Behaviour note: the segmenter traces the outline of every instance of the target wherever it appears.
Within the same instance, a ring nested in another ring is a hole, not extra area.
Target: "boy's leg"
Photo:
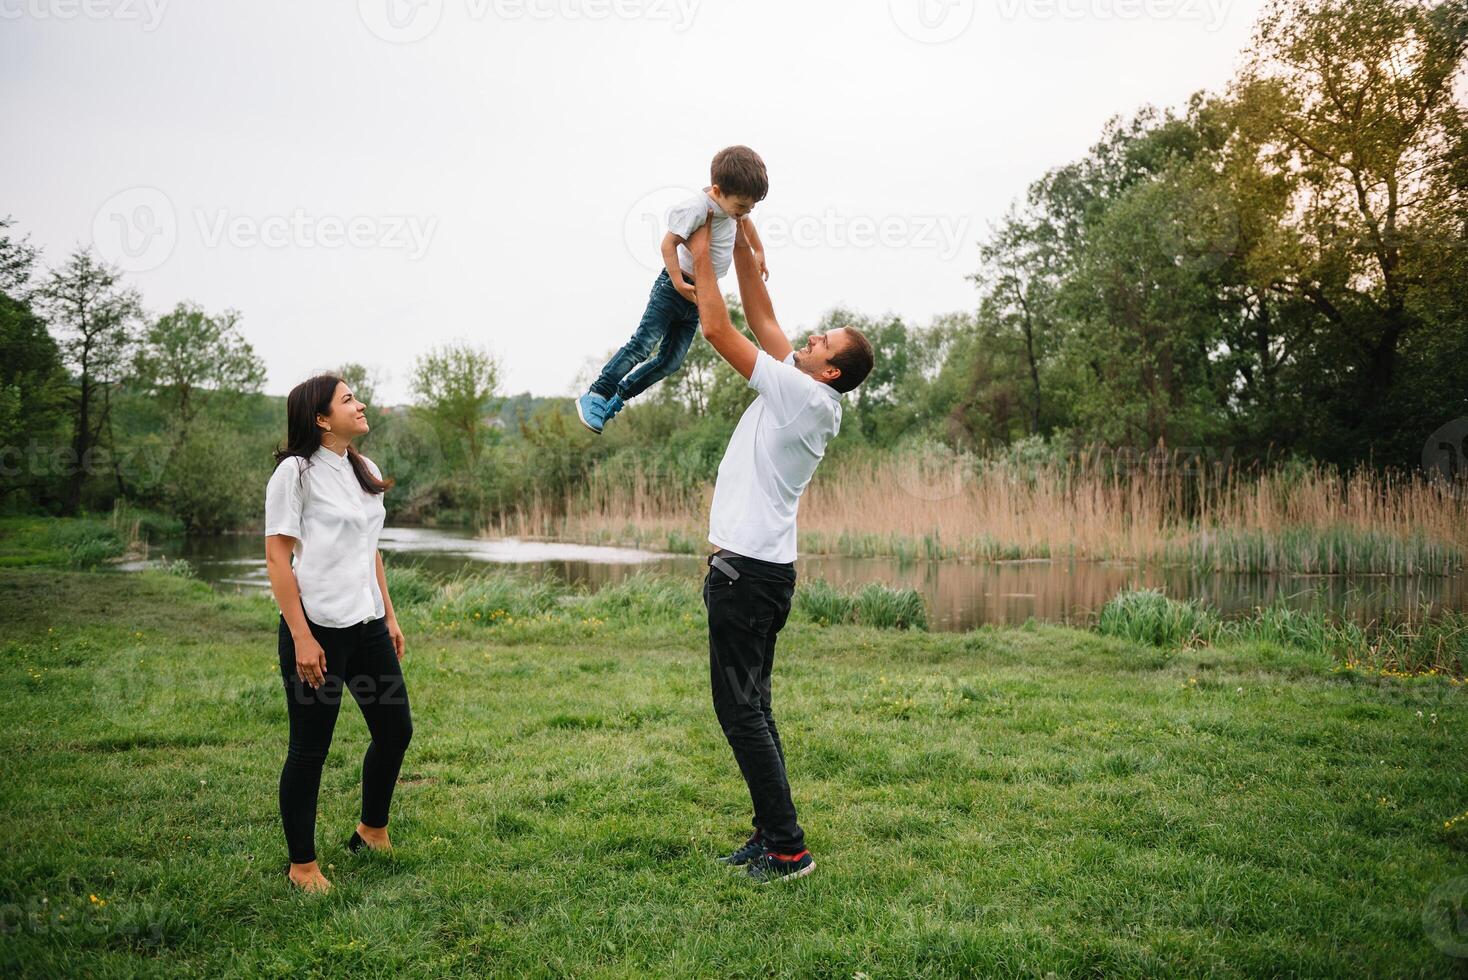
[[[664,269],[655,282],[649,296],[648,303],[638,327],[625,345],[614,354],[588,389],[603,398],[610,398],[617,393],[617,386],[629,372],[648,357],[665,336],[680,313],[679,303],[687,303],[673,288]]]
[[[656,357],[644,363],[621,381],[617,388],[617,394],[625,401],[632,399],[656,383],[677,371],[684,361],[699,326],[697,307],[678,295],[678,300],[687,308],[679,319],[670,325],[661,343]]]

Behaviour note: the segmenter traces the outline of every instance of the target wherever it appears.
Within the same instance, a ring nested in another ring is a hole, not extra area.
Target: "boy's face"
[[[757,202],[751,197],[743,195],[724,195],[717,184],[710,187],[710,195],[730,217],[737,219],[742,218],[750,213]]]

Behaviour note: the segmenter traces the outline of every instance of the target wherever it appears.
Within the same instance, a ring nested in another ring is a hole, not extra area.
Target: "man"
[[[796,517],[800,497],[841,422],[841,397],[865,380],[874,362],[870,342],[853,327],[810,336],[802,350],[794,351],[777,322],[755,257],[741,227],[735,242],[734,262],[746,318],[762,350],[733,327],[713,269],[707,221],[689,240],[702,333],[720,355],[760,393],[739,420],[720,465],[711,509],[709,541],[720,550],[710,556],[703,594],[709,622],[711,688],[716,714],[751,794],[754,832],[744,846],[720,860],[746,869],[756,881],[792,880],[810,873],[815,865],[799,825],[786,773],[783,748],[771,707],[771,676],[776,638],[789,613],[795,583]]]

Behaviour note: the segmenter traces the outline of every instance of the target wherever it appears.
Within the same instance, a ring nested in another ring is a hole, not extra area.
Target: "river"
[[[1044,561],[991,562],[931,561],[813,556],[798,560],[798,579],[823,579],[848,588],[872,582],[915,588],[926,597],[933,630],[966,630],[981,624],[1018,624],[1030,619],[1081,624],[1091,621],[1102,605],[1120,589],[1158,586],[1172,597],[1198,599],[1230,616],[1279,600],[1298,608],[1321,609],[1358,622],[1451,610],[1468,612],[1468,574],[1417,577],[1200,574],[1187,569],[1104,562]],[[651,571],[697,579],[703,574],[703,558],[633,549],[536,540],[479,538],[468,530],[392,526],[383,530],[380,543],[386,562],[416,563],[435,573],[510,567],[592,590],[635,573]],[[150,548],[149,559],[185,557],[203,580],[222,590],[268,590],[261,538],[255,534],[166,540]]]

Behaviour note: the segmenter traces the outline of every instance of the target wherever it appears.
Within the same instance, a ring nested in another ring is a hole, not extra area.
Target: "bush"
[[[121,556],[125,551],[126,543],[109,523],[95,519],[82,518],[78,519],[53,519],[48,521],[47,534],[50,545],[62,552],[69,563],[76,566],[89,566]]]
[[[420,605],[430,603],[438,592],[439,586],[435,577],[417,565],[402,566],[384,565],[390,598],[396,608]]]
[[[886,628],[927,630],[928,626],[927,608],[922,595],[914,589],[896,589],[877,584],[869,584],[854,594],[847,593],[822,580],[817,580],[797,588],[793,607],[800,617],[820,625],[855,624]]]
[[[445,583],[438,592],[434,613],[440,620],[489,622],[506,617],[529,617],[550,611],[558,605],[566,590],[557,583],[509,572],[467,573]]]
[[[700,595],[691,582],[658,575],[635,574],[615,584],[605,586],[588,596],[579,607],[586,615],[608,620],[676,620],[696,608],[701,609]]]
[[[1217,632],[1219,625],[1218,617],[1195,601],[1184,602],[1167,598],[1159,589],[1121,592],[1107,603],[1101,611],[1097,628],[1101,634],[1119,637],[1139,643],[1160,647],[1186,647],[1205,642]]]

